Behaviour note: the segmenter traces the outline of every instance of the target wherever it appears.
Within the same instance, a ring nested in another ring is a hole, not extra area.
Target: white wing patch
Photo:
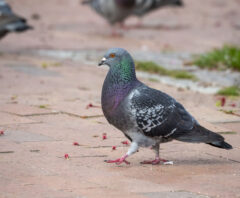
[[[138,121],[138,125],[140,125],[141,129],[145,132],[150,132],[151,130],[152,129],[162,124],[167,118],[163,118],[164,106],[160,104],[149,108],[145,108],[138,111],[136,111],[136,116]]]
[[[174,128],[170,133],[164,136],[166,138],[173,134],[177,129],[178,128]]]
[[[136,123],[137,128],[145,133],[147,133],[151,134],[154,130],[154,129],[159,127],[159,126],[163,125],[164,122],[168,120],[168,118],[171,113],[176,108],[174,99],[169,98],[171,101],[168,102],[168,105],[160,104],[151,99],[151,97],[148,97],[141,96],[141,91],[140,91],[136,89],[130,93],[128,97],[129,101],[131,101],[128,105],[129,110],[131,111],[132,117]],[[149,102],[148,99],[149,98]]]

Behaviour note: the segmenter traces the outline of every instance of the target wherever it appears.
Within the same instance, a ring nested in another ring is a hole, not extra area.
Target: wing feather
[[[166,94],[160,91],[145,86],[138,88],[134,93],[131,98],[130,107],[135,116],[136,123],[139,130],[143,132],[147,136],[152,136],[150,137],[159,136],[167,137],[174,136],[185,131],[191,130],[194,124],[195,120],[184,108],[180,103],[176,102],[173,98]]]

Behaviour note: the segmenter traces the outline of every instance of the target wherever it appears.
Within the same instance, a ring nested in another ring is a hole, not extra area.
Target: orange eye
[[[111,58],[114,58],[115,56],[114,52],[113,54],[112,52],[110,55]]]

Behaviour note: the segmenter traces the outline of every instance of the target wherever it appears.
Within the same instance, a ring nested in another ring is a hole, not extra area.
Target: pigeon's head
[[[131,56],[125,49],[119,48],[110,48],[101,60],[98,65],[100,66],[102,65],[106,65],[110,67],[110,70],[113,75],[114,73],[114,76],[119,76],[119,78],[125,78],[129,79],[131,78],[135,78],[135,69],[134,62]]]
[[[125,49],[121,48],[110,48],[106,53],[99,63],[98,65],[100,66],[103,65],[107,65],[111,68],[116,67],[124,61],[131,63],[133,63],[132,57],[131,56]]]

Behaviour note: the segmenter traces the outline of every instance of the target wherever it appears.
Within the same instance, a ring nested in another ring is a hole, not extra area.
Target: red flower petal
[[[79,146],[79,143],[77,142],[73,142],[74,147],[75,146]]]
[[[102,134],[102,138],[103,140],[107,139],[107,134],[105,133]]]
[[[86,109],[93,108],[101,108],[101,106],[95,105],[94,105],[91,103],[89,103],[86,107]]]
[[[130,143],[127,141],[123,141],[120,143],[127,145]]]
[[[94,104],[90,103],[86,106],[86,109],[88,109],[92,107],[94,106],[92,105]]]
[[[69,155],[67,154],[65,154],[64,157],[65,159],[69,159]]]
[[[224,97],[222,97],[221,100],[221,106],[223,107],[224,106],[226,102],[226,98]]]

